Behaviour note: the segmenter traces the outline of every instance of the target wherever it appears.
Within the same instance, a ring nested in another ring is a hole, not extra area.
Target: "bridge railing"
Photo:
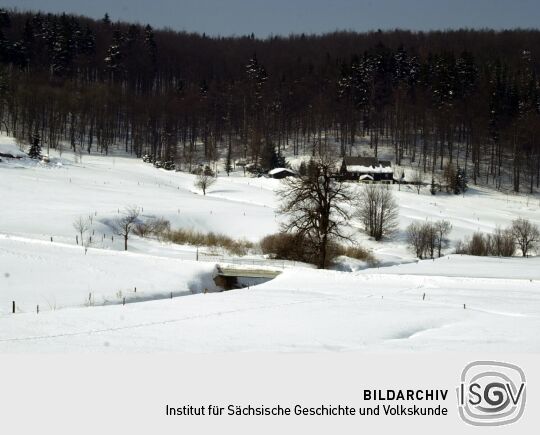
[[[306,267],[307,265],[298,262],[286,260],[267,259],[257,258],[246,258],[232,257],[204,252],[199,252],[198,257],[198,261],[235,264],[242,265],[250,265],[271,266],[277,268],[284,269],[290,267]]]

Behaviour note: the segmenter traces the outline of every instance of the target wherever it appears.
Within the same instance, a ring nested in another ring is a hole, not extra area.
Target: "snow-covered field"
[[[525,352],[540,352],[540,257],[500,259],[450,255],[437,260],[416,262],[404,244],[404,230],[411,221],[444,218],[453,222],[452,241],[481,230],[488,232],[520,216],[540,224],[539,198],[507,195],[481,188],[472,188],[463,196],[418,194],[404,186],[393,186],[400,205],[400,231],[394,240],[375,244],[353,227],[357,239],[385,264],[394,266],[348,272],[322,271],[301,267],[287,267],[277,279],[248,289],[212,294],[213,262],[196,261],[196,248],[131,237],[128,252],[123,252],[122,240],[112,234],[110,223],[128,204],[142,207],[144,216],[162,216],[171,221],[171,226],[217,232],[254,241],[277,230],[279,217],[275,216],[277,180],[244,177],[240,174],[219,177],[205,197],[194,188],[192,175],[158,170],[140,160],[124,157],[78,156],[66,153],[52,156],[49,164],[3,158],[0,164],[0,352],[21,351],[270,351],[290,351],[501,350]],[[87,251],[75,242],[74,218],[92,215],[93,244]],[[0,150],[17,150],[12,139],[1,137]],[[11,315],[12,301],[16,301],[16,313]]]

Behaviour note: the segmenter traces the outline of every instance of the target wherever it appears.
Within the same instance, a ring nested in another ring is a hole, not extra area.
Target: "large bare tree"
[[[312,250],[318,268],[324,268],[328,265],[329,257],[329,246],[332,241],[349,238],[344,230],[346,224],[350,217],[349,210],[352,200],[352,194],[347,184],[336,181],[332,175],[335,171],[336,163],[332,159],[325,157],[320,157],[310,162],[306,176],[295,178],[290,177],[283,180],[283,186],[277,191],[282,200],[278,213],[285,214],[288,219],[282,226],[282,231],[303,235],[310,245],[304,248]]]
[[[202,190],[204,196],[206,193],[207,189],[213,185],[216,181],[215,177],[212,175],[205,172],[201,172],[201,173],[197,175],[194,184],[198,189]]]
[[[124,248],[127,252],[128,248],[128,240],[129,236],[134,229],[137,222],[140,214],[140,209],[136,206],[130,206],[126,207],[122,216],[116,219],[113,224],[113,228],[116,234],[123,237],[124,241]]]
[[[535,249],[538,245],[540,241],[540,232],[539,228],[526,219],[518,218],[512,222],[511,231],[517,244],[521,250],[523,257],[526,257],[530,251]]]
[[[377,241],[392,235],[397,228],[398,222],[399,209],[392,192],[387,185],[373,184],[368,184],[363,187],[360,193],[358,204],[357,215],[364,226],[365,232]]]

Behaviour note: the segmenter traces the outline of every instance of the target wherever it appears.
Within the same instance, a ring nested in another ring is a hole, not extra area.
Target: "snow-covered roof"
[[[365,179],[373,180],[373,177],[372,176],[368,174],[364,174],[359,177],[360,180],[367,180]]]
[[[351,166],[346,166],[346,168],[348,172],[371,173],[393,173],[393,169],[390,167],[385,167],[381,165],[375,166],[377,167],[369,166],[353,165]]]
[[[343,163],[345,167],[347,172],[368,173],[393,173],[391,162],[386,160],[379,160],[373,157],[351,157],[349,156],[344,158]]]
[[[295,172],[287,168],[274,168],[267,173],[270,175],[274,175],[283,172],[287,172],[293,174],[295,174]]]
[[[26,157],[28,155],[21,151],[13,138],[6,138],[2,137],[0,140],[0,153],[7,157],[12,156],[16,158],[22,157]]]

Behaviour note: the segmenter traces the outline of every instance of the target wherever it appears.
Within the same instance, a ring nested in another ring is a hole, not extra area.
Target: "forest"
[[[112,22],[107,14],[99,21],[81,16],[0,10],[0,128],[26,145],[39,136],[43,148],[60,150],[69,148],[80,154],[94,152],[106,154],[121,151],[189,170],[203,162],[224,161],[227,173],[237,159],[268,169],[283,164],[286,156],[332,152],[335,158],[362,153],[376,157],[385,149],[396,165],[413,166],[429,177],[450,165],[465,172],[470,181],[521,192],[535,192],[540,186],[540,30],[465,30],[418,32],[401,30],[360,33],[340,31],[327,34],[276,36],[258,39],[254,35],[219,37],[154,28],[148,25]]]

